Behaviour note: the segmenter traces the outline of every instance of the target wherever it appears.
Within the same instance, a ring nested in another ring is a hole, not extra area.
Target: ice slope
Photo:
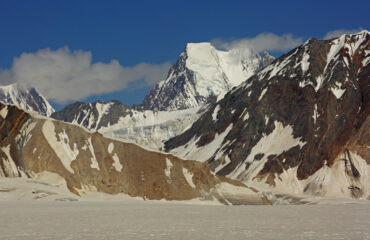
[[[163,143],[167,140],[180,134],[198,118],[201,113],[198,108],[193,108],[191,109],[187,109],[175,111],[153,111],[149,110],[143,111],[139,111],[133,110],[130,115],[127,115],[120,118],[117,123],[110,126],[100,128],[98,131],[105,136],[123,140],[133,142],[151,149],[158,150],[163,148]]]
[[[109,101],[107,102],[81,103],[79,102],[69,105],[59,112],[52,114],[53,118],[85,127],[87,129],[93,131],[97,131],[108,137],[115,138],[136,143],[149,148],[158,150],[162,148],[164,141],[181,133],[186,127],[190,125],[196,120],[202,109],[196,108],[179,110],[175,111],[165,111],[137,110],[126,106],[118,101]]]

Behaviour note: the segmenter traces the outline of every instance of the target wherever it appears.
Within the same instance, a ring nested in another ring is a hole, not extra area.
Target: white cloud
[[[97,62],[92,64],[92,56],[91,52],[79,50],[77,51],[71,51],[66,47],[55,50],[47,49],[43,49],[33,53],[23,53],[19,57],[14,59],[12,68],[8,70],[4,70],[0,72],[0,83],[5,84],[16,82],[26,84],[30,86],[35,87],[48,98],[60,103],[64,103],[71,100],[78,100],[94,94],[103,94],[124,89],[128,83],[138,80],[143,80],[144,84],[149,85],[153,85],[165,78],[171,63],[155,64],[142,63],[131,67],[123,67],[116,59],[108,63]]]
[[[300,37],[295,37],[291,34],[277,35],[273,33],[262,33],[252,38],[248,38],[236,39],[229,42],[218,39],[213,40],[212,43],[215,47],[223,49],[228,49],[228,50],[237,48],[241,49],[246,48],[254,48],[257,52],[266,51],[279,51],[283,52],[289,50],[302,44],[304,39]]]
[[[258,52],[265,51],[272,51],[285,52],[290,50],[302,44],[306,39],[302,37],[297,37],[292,34],[287,34],[279,35],[272,33],[267,32],[265,33],[261,33],[254,37],[243,38],[239,39],[234,39],[230,41],[226,41],[221,39],[215,39],[211,41],[212,45],[213,45],[217,48],[226,50],[235,49],[245,49],[247,50],[252,48]],[[358,33],[364,29],[361,28],[349,30],[347,29],[341,29],[330,31],[322,38],[325,39],[329,39],[337,37],[344,34],[351,34]]]
[[[344,34],[354,34],[359,32],[363,30],[362,28],[357,28],[359,29],[354,29],[350,30],[346,29],[341,29],[330,31],[325,35],[323,39],[326,39],[324,40],[335,38],[340,36]]]

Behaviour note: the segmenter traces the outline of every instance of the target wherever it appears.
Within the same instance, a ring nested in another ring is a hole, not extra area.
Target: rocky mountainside
[[[218,50],[209,43],[188,43],[185,51],[179,55],[177,63],[171,67],[167,79],[160,82],[147,94],[140,108],[158,111],[169,111],[200,107],[223,97],[223,95],[234,87],[237,86],[261,69],[271,63],[274,58],[265,52],[262,57],[251,48],[239,49],[235,49],[227,51]]]
[[[25,87],[21,86],[17,84],[13,84],[5,86],[0,86],[0,101],[7,104],[12,104],[29,111],[32,111],[44,116],[49,116],[55,111],[46,99],[34,88],[29,89]]]
[[[268,203],[264,196],[236,181],[213,175],[206,164],[193,161],[184,161],[170,154],[148,151],[134,144],[122,142],[104,137],[98,133],[91,133],[78,126],[44,118],[35,118],[14,106],[0,104],[0,177],[30,177],[40,174],[56,174],[64,179],[69,190],[76,195],[82,195],[87,192],[102,192],[112,194],[124,193],[133,196],[151,199],[184,200],[193,199],[216,200],[225,204],[259,204]]]
[[[180,157],[207,162],[212,170],[219,175],[230,177],[261,188],[269,188],[292,193],[303,193],[330,196],[348,196],[358,198],[369,198],[370,192],[370,64],[370,35],[368,31],[363,31],[357,34],[345,35],[335,39],[327,40],[310,39],[303,45],[278,58],[270,65],[227,94],[224,98],[211,106],[187,131],[165,143],[166,150]]]

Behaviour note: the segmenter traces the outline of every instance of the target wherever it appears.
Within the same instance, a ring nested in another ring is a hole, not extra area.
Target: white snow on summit
[[[0,86],[0,101],[6,104],[11,104],[25,110],[35,112],[42,115],[46,116],[50,116],[55,111],[46,99],[46,98],[41,95],[36,89],[32,88],[29,89],[20,85],[15,83],[16,84],[12,84],[4,86]]]
[[[265,52],[262,57],[251,47],[242,49],[218,50],[208,42],[200,43],[188,43],[184,52],[179,57],[178,61],[170,70],[167,79],[160,82],[146,97],[144,101],[144,105],[147,109],[158,110],[176,110],[200,107],[209,102],[209,98],[213,97],[217,100],[221,99],[224,95],[234,87],[239,85],[264,67],[272,62],[274,58]]]
[[[260,59],[256,53],[251,50],[247,52],[235,49],[228,51],[221,51],[216,49],[209,43],[189,43],[186,48],[187,56],[186,64],[187,68],[195,74],[195,88],[200,95],[207,97],[214,95],[220,98],[229,90],[233,87],[238,85],[255,73],[255,72],[259,67]],[[252,63],[246,67],[246,62]]]

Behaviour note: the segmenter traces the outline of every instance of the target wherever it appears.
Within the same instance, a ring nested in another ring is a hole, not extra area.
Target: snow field
[[[252,240],[271,239],[297,239],[308,240],[319,239],[323,240],[332,239],[369,239],[370,235],[370,208],[368,204],[303,205],[299,206],[218,206],[173,204],[145,202],[41,202],[0,202],[0,211],[2,215],[2,220],[0,226],[0,240],[10,240],[27,239],[31,240],[48,239],[109,239],[133,239],[137,240],[148,239],[211,239],[215,240],[234,239],[247,239]]]

